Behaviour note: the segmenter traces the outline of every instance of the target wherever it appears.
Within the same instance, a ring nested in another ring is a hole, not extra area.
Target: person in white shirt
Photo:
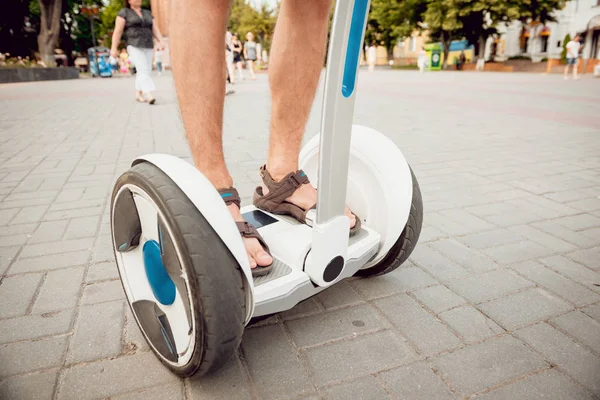
[[[579,35],[576,35],[574,39],[568,42],[566,46],[566,65],[564,71],[564,80],[568,79],[568,74],[569,66],[573,65],[572,71],[574,79],[578,79],[577,71],[578,67],[578,61],[579,53],[581,46],[579,39]]]
[[[377,50],[376,43],[377,42],[373,41],[370,47],[369,46],[367,52],[368,68],[369,72],[373,72],[375,67],[376,61],[376,54]]]

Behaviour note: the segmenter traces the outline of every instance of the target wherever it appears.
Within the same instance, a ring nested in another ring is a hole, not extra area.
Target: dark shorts
[[[578,60],[577,58],[568,58],[566,59],[567,65],[576,65]]]
[[[239,53],[235,53],[234,51],[234,55],[233,62],[235,62],[233,63],[242,62],[241,54]]]

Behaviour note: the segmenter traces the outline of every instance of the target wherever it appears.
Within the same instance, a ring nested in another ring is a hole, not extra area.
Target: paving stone
[[[33,312],[41,313],[54,311],[76,307],[82,287],[82,282],[85,271],[85,267],[78,267],[74,268],[64,269],[49,272],[42,286],[33,308]]]
[[[182,383],[169,384],[166,386],[161,386],[148,389],[144,389],[115,396],[110,397],[111,400],[146,400],[150,399],[171,400],[177,400],[184,399],[184,389]],[[196,399],[200,397],[192,397]]]
[[[564,252],[571,251],[577,248],[577,246],[528,225],[520,225],[507,228],[516,234],[520,235],[549,249],[553,249],[557,252]]]
[[[42,274],[29,274],[10,277],[5,278],[0,284],[0,318],[14,317],[24,315],[27,311],[33,299],[42,278]]]
[[[0,210],[0,226],[8,225],[9,222],[19,213],[20,209],[2,209],[4,210]]]
[[[600,303],[597,303],[597,304],[586,307],[581,310],[591,317],[595,319],[596,321],[600,322]]]
[[[576,339],[580,342],[586,345],[598,354],[600,354],[600,322],[593,319],[584,313],[578,311],[574,311],[554,318],[549,322]]]
[[[15,225],[20,224],[34,223],[40,221],[48,208],[48,205],[44,205],[40,206],[23,207],[16,216],[12,219],[10,223]]]
[[[498,268],[498,266],[495,262],[479,253],[456,241],[451,239],[446,240],[441,240],[431,244],[430,247],[444,254],[459,263],[464,268],[474,273],[484,272]]]
[[[600,295],[591,291],[584,287],[533,261],[529,261],[521,264],[514,265],[513,267],[519,274],[545,288],[566,300],[578,306],[583,306],[600,301]]]
[[[67,358],[67,363],[70,364],[86,361],[91,361],[107,357],[120,355],[121,351],[121,339],[124,321],[123,302],[118,301],[84,306],[80,308],[77,320],[75,326],[74,334],[70,342],[69,351]]]
[[[359,378],[347,383],[331,387],[323,391],[327,400],[345,400],[349,399],[364,400],[368,400],[391,399],[391,398],[372,375],[367,377]]]
[[[475,399],[488,400],[503,400],[508,399],[531,400],[536,400],[543,398],[562,400],[569,400],[573,399],[582,400],[593,400],[594,398],[591,393],[570,378],[561,373],[555,369],[551,369],[540,373],[492,391],[488,393],[475,397]]]
[[[322,304],[324,308],[328,310],[346,306],[359,304],[364,302],[354,288],[352,287],[344,280],[332,286],[320,293],[316,296],[317,300]]]
[[[328,346],[313,348],[306,351],[304,355],[310,367],[314,373],[314,379],[317,385],[322,386],[329,383],[341,380],[347,380],[367,374],[402,365],[416,360],[417,356],[407,343],[401,340],[390,330],[369,335],[358,337],[352,340],[337,342]]]
[[[509,293],[514,292],[533,285],[534,284],[508,270],[501,269],[500,270],[492,271],[488,273],[448,281],[447,285],[453,290],[461,296],[475,303],[503,296]]]
[[[44,215],[43,220],[46,221],[63,220],[71,218],[86,217],[97,216],[102,214],[102,207],[87,207],[89,208],[75,209],[69,210],[49,211]]]
[[[587,236],[581,232],[576,232],[559,224],[555,221],[543,221],[530,224],[534,227],[552,235],[560,238],[566,241],[577,245],[583,247],[588,247],[597,245],[598,240]]]
[[[401,295],[382,299],[376,301],[375,305],[381,309],[384,314],[399,330],[411,343],[414,343],[422,354],[429,355],[436,354],[442,351],[449,350],[460,346],[461,342],[450,330],[413,300],[406,295]],[[427,331],[426,335],[422,334]]]
[[[370,305],[357,305],[359,306],[345,308],[308,317],[294,320],[286,322],[286,325],[296,346],[303,347],[314,345],[341,338],[355,336],[358,334],[385,328],[389,327],[389,324],[382,318],[378,314]]]
[[[111,261],[107,262],[99,263],[95,264],[91,264],[88,269],[87,274],[85,279],[86,283],[92,283],[100,281],[108,280],[112,280],[119,279],[119,274],[118,269],[115,261]]]
[[[471,229],[476,231],[480,231],[487,230],[495,228],[495,226],[487,221],[476,216],[464,210],[460,209],[453,209],[449,210],[444,210],[439,212],[439,214],[458,222],[469,227]]]
[[[105,236],[103,237],[99,237],[96,242],[92,253],[91,262],[94,263],[109,261],[114,261],[115,257],[112,245],[112,238],[109,236]]]
[[[541,263],[559,273],[585,286],[589,289],[600,292],[600,280],[600,272],[596,272],[563,256],[555,256],[547,258],[539,260]]]
[[[0,242],[4,242],[4,241],[8,236],[17,235],[31,235],[35,230],[37,228],[37,224],[31,223],[29,224],[25,224],[5,226],[0,229]]]
[[[582,199],[567,203],[565,204],[568,206],[584,212],[591,212],[600,210],[600,198],[596,197],[589,197],[591,198]]]
[[[91,250],[93,243],[93,238],[81,239],[63,240],[59,242],[32,244],[26,245],[20,255],[20,258],[36,257],[76,251]]]
[[[429,242],[434,241],[441,238],[445,238],[449,235],[432,226],[423,225],[419,238],[419,243],[425,243]],[[427,207],[429,208],[429,204]]]
[[[84,305],[125,299],[125,296],[122,285],[120,280],[116,280],[112,281],[105,281],[86,285],[83,290],[81,302]]]
[[[21,258],[15,261],[11,268],[11,274],[14,274],[30,272],[35,272],[58,269],[86,265],[90,256],[90,251],[76,251],[40,257],[30,258]]]
[[[438,282],[429,275],[418,268],[414,267],[399,268],[392,272],[381,276],[353,280],[349,283],[355,288],[367,299],[372,299],[397,293],[403,293],[417,289],[437,284]]]
[[[474,249],[482,249],[507,244],[516,243],[524,239],[519,235],[514,233],[504,228],[472,234],[461,237],[455,239]]]
[[[544,320],[548,318],[565,312],[571,309],[569,305],[563,301],[547,292],[537,288],[528,290],[484,303],[479,305],[480,309],[505,328],[511,330],[525,325]]]
[[[0,383],[0,398],[8,400],[12,399],[43,400],[51,400],[52,398],[58,372],[58,369],[48,371],[36,374],[12,377]]]
[[[69,220],[60,220],[58,221],[45,221],[41,223],[31,238],[29,243],[33,244],[60,241],[68,225]]]
[[[421,399],[425,400],[434,399],[438,400],[453,399],[458,398],[441,379],[433,371],[428,365],[423,362],[417,362],[399,368],[384,372],[379,375],[380,379],[385,383],[386,388],[398,399]],[[353,397],[349,396],[348,399]]]
[[[94,217],[89,217],[75,218],[70,220],[69,224],[65,233],[64,239],[74,239],[90,237],[94,237],[96,234],[100,218],[98,216]]]
[[[21,246],[11,246],[7,247],[0,247],[0,276],[4,275],[13,261],[16,256],[21,249]]]
[[[446,281],[455,278],[467,275],[468,271],[463,268],[457,263],[426,245],[421,245],[414,250],[411,256],[411,260],[416,264],[424,269],[440,281]]]
[[[3,361],[0,364],[0,380],[9,376],[60,366],[62,357],[66,346],[67,338],[65,335],[60,337],[52,337],[30,342],[20,342],[8,344],[0,346],[0,359]]]
[[[253,398],[251,390],[248,385],[247,379],[239,361],[235,357],[220,369],[211,374],[205,376],[199,377],[194,376],[187,380],[187,385],[189,388],[190,398],[200,400],[224,400],[237,399],[244,400]]]
[[[494,322],[477,310],[471,306],[465,305],[439,314],[439,318],[445,322],[456,332],[463,338],[465,342],[470,343],[486,339],[504,332],[504,330]]]
[[[417,299],[436,314],[443,311],[462,305],[466,302],[463,298],[457,295],[446,287],[442,285],[438,285],[414,291],[413,294]]]
[[[141,353],[129,356],[125,356],[110,360],[103,360],[91,363],[78,365],[65,369],[61,375],[57,400],[68,399],[80,400],[104,398],[119,394],[151,387],[162,386],[177,382],[178,378],[160,363],[153,353]]]
[[[555,251],[529,240],[523,240],[523,241],[516,243],[502,245],[481,250],[481,252],[487,255],[500,264],[510,264],[546,256],[552,255]]]
[[[309,377],[298,357],[294,348],[285,335],[281,325],[277,324],[248,330],[244,334],[242,344],[243,354],[246,361],[251,378],[260,397],[267,399],[277,399],[283,396],[291,396],[297,393],[311,390],[312,385],[310,384]],[[278,382],[278,386],[272,386],[271,382]]]
[[[567,254],[566,256],[572,259],[589,268],[600,271],[600,246],[589,249],[581,250]]]
[[[542,357],[530,350],[516,339],[509,335],[490,339],[484,342],[470,346],[432,360],[439,372],[461,395],[465,396],[543,368],[548,366]]]
[[[320,305],[315,298],[309,298],[299,303],[293,308],[282,313],[281,314],[282,319],[287,320],[293,319],[306,316],[317,314],[323,312],[323,309]]]
[[[47,313],[0,320],[0,344],[10,343],[11,342],[35,339],[41,337],[61,334],[70,331],[71,323],[73,315],[73,310],[65,310],[63,311]]]
[[[586,213],[587,214],[582,214],[560,218],[555,222],[566,227],[574,231],[578,231],[592,228],[600,226],[600,218],[594,216]]]
[[[586,348],[574,342],[568,337],[545,323],[540,323],[517,331],[516,335],[536,351],[543,355],[546,359],[553,363],[564,372],[570,376],[590,390],[597,396],[600,394],[600,380],[598,380],[598,373],[600,370],[600,358],[592,353]]]

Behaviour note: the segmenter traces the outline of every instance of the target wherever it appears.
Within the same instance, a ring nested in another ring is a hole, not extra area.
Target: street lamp
[[[95,50],[96,44],[95,32],[94,25],[94,19],[98,17],[99,9],[97,5],[94,4],[90,6],[86,5],[82,5],[80,9],[82,14],[90,21],[91,27],[93,50],[95,67],[96,65],[97,76],[100,76],[98,61],[97,59],[98,57]]]

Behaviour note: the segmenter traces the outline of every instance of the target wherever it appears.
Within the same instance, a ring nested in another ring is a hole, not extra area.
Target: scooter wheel
[[[246,309],[242,270],[226,245],[180,188],[163,172],[151,163],[143,162],[136,165],[119,177],[113,190],[111,201],[111,227],[114,250],[122,285],[137,324],[153,352],[166,367],[179,376],[202,375],[217,369],[229,360],[238,349],[244,328]]]
[[[410,213],[408,220],[400,236],[382,260],[370,267],[358,270],[355,275],[365,277],[381,275],[386,274],[396,269],[406,261],[416,246],[421,232],[423,217],[423,208],[422,197],[419,185],[412,169],[409,166],[412,180],[412,197]]]

